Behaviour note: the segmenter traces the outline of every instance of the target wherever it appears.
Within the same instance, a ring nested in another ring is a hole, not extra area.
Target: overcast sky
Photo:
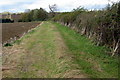
[[[57,6],[59,10],[59,11],[63,12],[64,11],[71,11],[71,10],[80,6],[84,7],[85,8],[90,10],[91,9],[101,9],[105,7],[108,3],[108,0],[0,0],[0,12],[6,12],[4,11],[15,12],[24,12],[25,9],[34,9],[42,7],[43,8],[48,11],[49,11],[48,5],[58,4],[57,5]],[[109,0],[115,2],[120,1],[118,0]]]

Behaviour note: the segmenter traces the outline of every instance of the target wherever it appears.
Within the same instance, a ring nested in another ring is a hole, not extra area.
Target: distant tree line
[[[112,55],[116,54],[120,54],[120,2],[116,3],[112,3],[114,4],[111,6],[107,6],[105,9],[101,10],[96,11],[98,10],[89,11],[85,9],[80,7],[70,12],[64,12],[55,16],[52,20],[56,22],[58,22],[65,25],[70,27],[70,28],[75,30],[82,35],[86,35],[89,38],[97,44],[95,45],[108,46],[110,49],[111,47],[111,53]]]
[[[15,13],[12,13],[12,14],[8,12],[7,13],[3,13],[5,16],[6,14],[5,18],[3,17],[4,18],[0,20],[0,22],[6,23],[15,22],[13,21],[18,22],[25,22],[38,21],[43,21],[53,18],[57,13],[56,14],[57,9],[57,5],[55,4],[53,5],[49,5],[50,12],[49,13],[45,10],[43,8],[30,10],[31,9],[26,9],[24,13],[19,13],[19,15]],[[12,19],[8,17],[12,16]]]
[[[18,21],[21,22],[25,22],[38,21],[43,21],[47,19],[48,17],[48,12],[41,8],[39,9],[37,9],[31,10],[27,12],[21,14],[22,16],[22,18]]]

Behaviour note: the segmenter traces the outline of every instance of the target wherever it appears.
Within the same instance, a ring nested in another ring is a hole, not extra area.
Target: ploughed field
[[[3,23],[2,26],[2,44],[11,42],[12,41],[18,39],[24,34],[28,32],[28,30],[29,30],[36,27],[36,26],[40,24],[40,22],[21,22],[19,23]]]

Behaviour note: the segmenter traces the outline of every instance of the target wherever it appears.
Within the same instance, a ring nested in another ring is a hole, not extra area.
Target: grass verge
[[[106,54],[107,48],[102,46],[98,46],[94,45],[91,41],[84,36],[81,36],[81,35],[77,33],[73,30],[70,29],[66,26],[60,25],[62,24],[51,22],[56,26],[57,26],[58,29],[64,39],[66,44],[70,51],[71,51],[72,55],[74,55],[74,63],[78,64],[80,67],[84,72],[84,73],[88,74],[89,77],[94,78],[114,78],[118,77],[118,58],[116,56],[114,57],[109,56],[111,55]]]

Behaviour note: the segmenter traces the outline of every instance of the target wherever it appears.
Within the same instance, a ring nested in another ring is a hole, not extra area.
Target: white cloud
[[[13,5],[17,3],[23,2],[27,3],[28,2],[32,2],[36,0],[28,0],[30,1],[26,0],[0,0],[0,6],[11,5]]]
[[[74,8],[81,6],[86,7],[84,8],[89,8],[90,6],[99,5],[101,6],[104,5],[108,4],[108,0],[3,0],[5,1],[1,0],[0,1],[0,7],[4,7],[4,6],[8,5],[9,8],[9,5],[14,5],[12,6],[14,7],[18,7],[18,11],[20,7],[20,6],[14,6],[16,4],[22,2],[24,2],[24,4],[22,4],[21,3],[21,8],[28,9],[34,9],[42,7],[43,8],[47,10],[48,12],[49,10],[48,5],[57,4],[58,8],[61,10],[65,10],[69,11],[73,9]],[[120,1],[118,0],[109,0],[115,2]],[[29,4],[27,3],[32,2]],[[111,4],[110,1],[109,3]]]
[[[13,4],[16,2],[8,1],[0,1],[0,6],[8,5]]]
[[[47,10],[48,12],[49,8],[48,10],[48,5],[57,4],[58,5],[58,9],[59,8],[70,10],[77,7],[82,6],[86,7],[92,5],[90,6],[97,5],[104,5],[108,4],[108,0],[63,0],[65,1],[61,0],[36,0],[36,1],[32,3],[32,4],[27,6],[27,8],[31,9],[40,8],[41,7]],[[119,0],[110,0],[115,2]]]

